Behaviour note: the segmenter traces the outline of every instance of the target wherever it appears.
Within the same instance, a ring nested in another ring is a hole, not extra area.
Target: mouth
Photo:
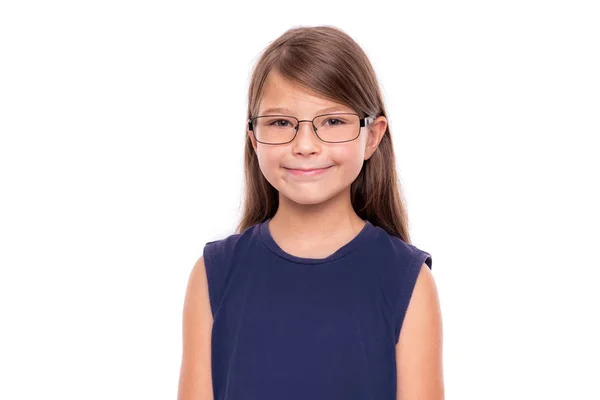
[[[285,170],[291,174],[295,176],[314,176],[319,175],[325,172],[333,166],[330,166],[325,168],[311,169],[292,169],[284,167]]]

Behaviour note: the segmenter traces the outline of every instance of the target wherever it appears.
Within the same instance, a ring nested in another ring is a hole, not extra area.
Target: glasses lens
[[[295,118],[286,116],[262,116],[254,119],[253,128],[256,138],[259,142],[276,144],[274,143],[285,143],[291,141],[295,134],[295,126],[299,123]]]
[[[352,114],[339,114],[330,114],[317,117],[314,122],[319,137],[323,140],[329,142],[341,142],[353,140],[359,135],[360,129],[360,120],[358,115]]]

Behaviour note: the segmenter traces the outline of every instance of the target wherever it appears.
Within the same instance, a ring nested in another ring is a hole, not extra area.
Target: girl
[[[220,240],[208,242],[190,275],[183,314],[183,352],[179,385],[179,399],[259,400],[443,399],[441,317],[436,287],[431,273],[432,255],[410,244],[406,212],[398,186],[391,135],[377,79],[368,58],[356,42],[338,28],[323,26],[291,28],[267,47],[254,68],[248,95],[245,154],[246,193],[243,215],[236,233]]]

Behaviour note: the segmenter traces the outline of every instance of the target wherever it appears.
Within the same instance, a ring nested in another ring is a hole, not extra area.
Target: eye
[[[286,127],[285,123],[286,124],[290,124],[290,121],[282,119],[278,119],[280,120],[274,120],[269,123],[270,126],[282,127]],[[278,123],[283,122],[284,124],[282,125]]]
[[[330,118],[325,121],[327,122],[336,121],[340,123],[333,123],[329,125],[337,125],[344,124],[344,121],[340,120],[341,119]]]

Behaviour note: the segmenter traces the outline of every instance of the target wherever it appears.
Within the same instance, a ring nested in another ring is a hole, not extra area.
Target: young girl
[[[410,244],[406,214],[398,184],[390,129],[376,76],[366,55],[355,41],[338,28],[322,26],[291,28],[268,46],[254,68],[248,95],[245,155],[246,192],[243,216],[235,234],[207,243],[191,274],[187,288],[183,319],[183,352],[179,385],[179,399],[252,400],[350,400],[443,399],[444,393],[442,374],[442,335],[440,309],[435,284],[431,273],[432,255]]]

